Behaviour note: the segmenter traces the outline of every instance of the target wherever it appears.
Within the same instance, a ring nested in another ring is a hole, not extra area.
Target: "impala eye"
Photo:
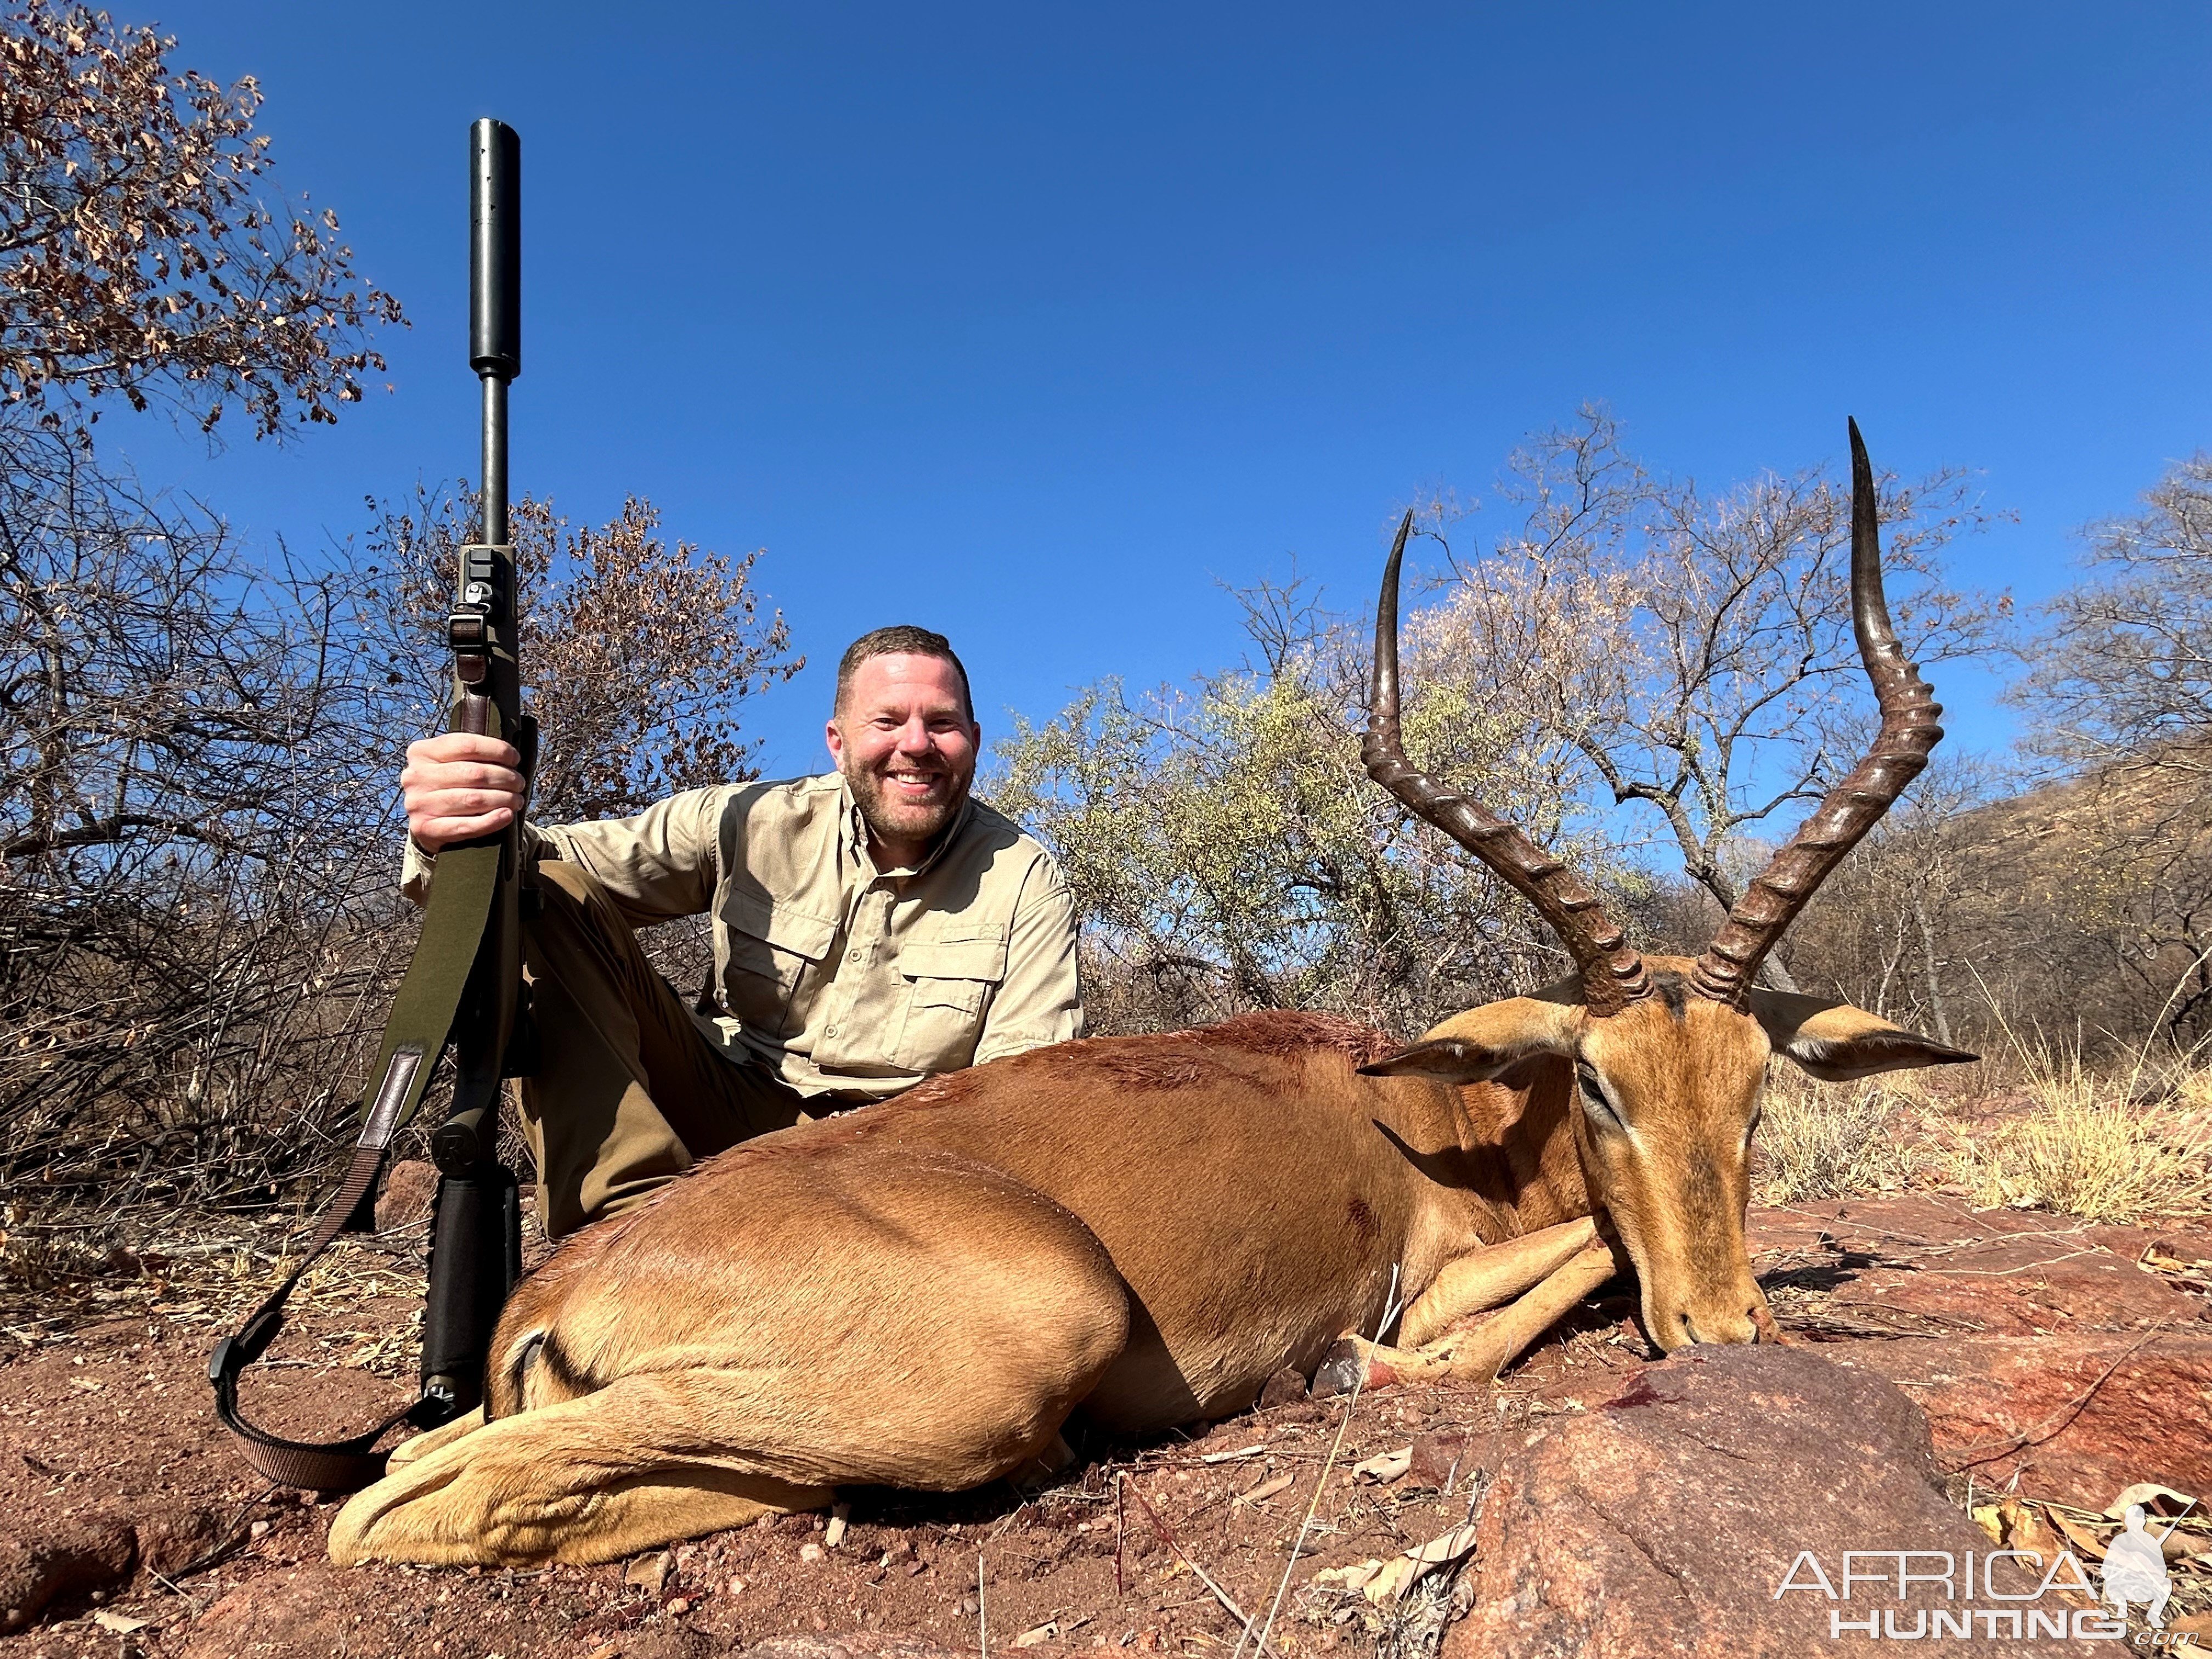
[[[1624,1127],[1620,1115],[1607,1097],[1595,1070],[1587,1065],[1578,1063],[1577,1066],[1577,1081],[1585,1109],[1601,1127],[1618,1129]]]

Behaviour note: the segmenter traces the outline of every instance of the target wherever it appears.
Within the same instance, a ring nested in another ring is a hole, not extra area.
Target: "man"
[[[544,906],[525,931],[538,1062],[520,1089],[524,1127],[539,1167],[539,1217],[554,1237],[636,1202],[701,1158],[771,1129],[896,1094],[932,1075],[1081,1035],[1073,902],[1045,849],[969,793],[980,736],[964,669],[942,635],[902,625],[866,634],[843,653],[826,739],[836,770],[819,777],[686,791],[626,820],[524,829]],[[441,848],[501,829],[524,806],[514,750],[484,737],[451,732],[410,744],[401,779],[410,830],[404,890],[423,902]],[[690,1011],[645,959],[635,928],[698,913],[713,917],[714,995]]]

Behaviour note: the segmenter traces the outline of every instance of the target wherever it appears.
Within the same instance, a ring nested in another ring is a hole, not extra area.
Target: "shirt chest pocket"
[[[836,922],[746,894],[732,894],[726,899],[721,914],[721,982],[726,1006],[747,1029],[776,1037],[788,1036],[798,1024],[796,1004],[809,969],[825,958],[836,938]]]
[[[971,1062],[991,997],[1006,975],[1008,945],[1003,930],[994,928],[969,936],[908,943],[899,951],[896,966],[907,988],[905,1016],[896,1052],[896,1064],[915,1073],[935,1073],[960,1068]]]

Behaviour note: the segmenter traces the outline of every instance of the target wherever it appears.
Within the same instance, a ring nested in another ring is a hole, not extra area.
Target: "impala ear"
[[[1810,1075],[1822,1081],[1847,1081],[1889,1071],[1976,1061],[1980,1056],[1905,1030],[1851,1005],[1797,994],[1753,988],[1748,998],[1751,1012],[1765,1029],[1775,1050],[1788,1056]]]
[[[1425,1075],[1462,1084],[1492,1079],[1535,1054],[1572,1053],[1572,1026],[1577,1006],[1533,998],[1515,998],[1472,1009],[1443,1022],[1398,1055],[1358,1068],[1363,1074],[1378,1076]]]

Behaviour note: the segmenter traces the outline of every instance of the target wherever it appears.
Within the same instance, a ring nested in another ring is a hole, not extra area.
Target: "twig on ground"
[[[1255,1655],[1263,1653],[1267,1639],[1288,1589],[1304,1543],[1315,1521],[1323,1493],[1366,1380],[1367,1366],[1363,1363],[1348,1398],[1336,1434],[1323,1464],[1266,1621],[1255,1644]],[[1400,1264],[1394,1263],[1390,1286],[1382,1316],[1376,1325],[1376,1341],[1402,1310],[1397,1298]],[[1240,1659],[1243,1643],[1242,1636],[1230,1659]]]
[[[1229,1613],[1243,1627],[1243,1635],[1249,1635],[1253,1620],[1183,1547],[1139,1490],[1132,1487],[1130,1491],[1160,1538],[1183,1562]]]
[[[2033,1428],[2018,1433],[2003,1442],[1968,1448],[1966,1452],[1975,1454],[1955,1464],[1948,1473],[1957,1474],[2045,1442],[2068,1427],[2122,1364],[2166,1331],[2166,1322],[2160,1320],[2130,1346],[2113,1358],[2083,1393]]]

